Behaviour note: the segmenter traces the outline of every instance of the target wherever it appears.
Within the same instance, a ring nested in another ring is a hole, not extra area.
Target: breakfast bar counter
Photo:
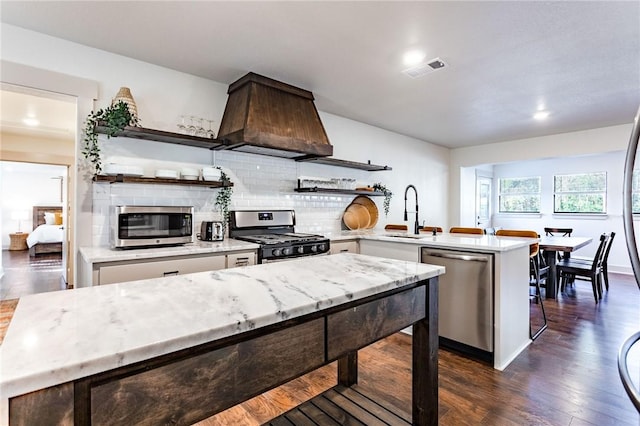
[[[260,265],[34,295],[21,298],[0,350],[0,424],[42,424],[42,420],[58,424],[133,424],[141,422],[191,424],[328,363],[338,359],[338,383],[347,387],[357,382],[357,350],[413,324],[413,425],[437,424],[437,317],[437,277],[444,273],[444,267],[347,253]]]

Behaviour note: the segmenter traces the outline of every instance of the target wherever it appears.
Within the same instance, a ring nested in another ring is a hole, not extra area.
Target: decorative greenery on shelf
[[[231,182],[229,178],[225,172],[218,166],[215,167],[221,170],[221,181],[223,184],[223,186],[219,188],[217,195],[216,194],[215,206],[221,214],[223,223],[223,232],[226,231],[226,227],[229,219],[229,209],[231,200],[231,196],[233,192],[233,187],[229,186]]]
[[[383,204],[384,210],[385,212],[385,216],[388,216],[391,198],[393,194],[393,193],[389,190],[381,183],[376,183],[372,186],[374,190],[383,193],[385,198]]]
[[[92,111],[87,118],[85,122],[84,135],[84,146],[82,152],[85,158],[90,160],[93,166],[94,171],[94,175],[98,175],[102,170],[101,163],[100,148],[98,144],[98,134],[96,130],[97,123],[104,123],[107,129],[106,132],[108,138],[115,135],[118,131],[122,131],[127,125],[136,126],[139,121],[137,117],[131,113],[127,104],[121,100],[114,104],[104,109],[100,109],[96,112]]]

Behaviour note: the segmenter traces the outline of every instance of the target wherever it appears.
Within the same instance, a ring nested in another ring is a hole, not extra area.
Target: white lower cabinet
[[[226,257],[226,268],[231,268],[244,266],[255,265],[256,263],[256,252],[244,252],[242,253],[238,253],[228,254]]]
[[[375,256],[407,261],[420,262],[420,246],[412,243],[401,243],[362,239],[359,246],[360,254]]]
[[[137,261],[117,262],[94,266],[94,285],[101,285],[122,282],[186,274],[191,273],[218,270],[235,267],[255,264],[256,255],[255,251],[202,256],[194,256],[178,258],[167,258],[149,259]]]
[[[353,253],[359,253],[359,248],[358,243],[355,239],[351,241],[342,241],[330,242],[330,254],[334,254],[346,252]]]

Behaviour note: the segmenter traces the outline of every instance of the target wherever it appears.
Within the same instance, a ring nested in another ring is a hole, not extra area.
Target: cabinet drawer
[[[137,280],[153,278],[160,278],[166,276],[224,269],[227,263],[224,255],[214,256],[167,260],[167,259],[153,261],[100,267],[99,273],[100,285]]]
[[[149,370],[143,369],[138,373],[95,386],[91,390],[91,425],[174,424],[191,424],[238,403],[261,392],[292,379],[324,364],[324,322],[321,318],[312,321],[223,348],[177,360]]]
[[[330,254],[335,254],[344,252],[355,253],[359,253],[358,246],[358,241],[342,241],[340,242],[330,242]]]
[[[425,317],[426,313],[426,289],[425,285],[399,293],[327,316],[327,346],[328,360],[333,360],[351,351],[361,348],[402,329]]]
[[[241,253],[235,253],[227,255],[227,268],[231,268],[243,266],[256,265],[256,252],[243,252]]]

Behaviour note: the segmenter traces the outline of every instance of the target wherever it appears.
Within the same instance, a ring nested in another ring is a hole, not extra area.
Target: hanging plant
[[[218,166],[215,167],[221,170],[221,181],[223,186],[219,188],[215,201],[215,206],[221,214],[223,223],[223,232],[225,232],[226,228],[229,218],[229,211],[231,199],[231,196],[233,192],[233,188],[234,187],[230,186],[231,182],[229,178],[225,172]]]
[[[392,193],[392,192],[385,187],[382,183],[376,183],[372,186],[374,190],[383,193],[385,198],[383,204],[384,209],[385,213],[385,217],[388,216],[391,198],[393,194]]]
[[[92,111],[87,118],[85,122],[84,133],[84,145],[82,153],[86,159],[90,160],[93,166],[94,175],[98,174],[102,171],[101,162],[100,148],[98,144],[98,134],[96,130],[97,124],[105,125],[107,138],[114,136],[117,132],[122,131],[127,125],[136,126],[139,121],[137,117],[131,113],[127,104],[121,100],[114,104],[104,109],[100,109],[96,112]]]

